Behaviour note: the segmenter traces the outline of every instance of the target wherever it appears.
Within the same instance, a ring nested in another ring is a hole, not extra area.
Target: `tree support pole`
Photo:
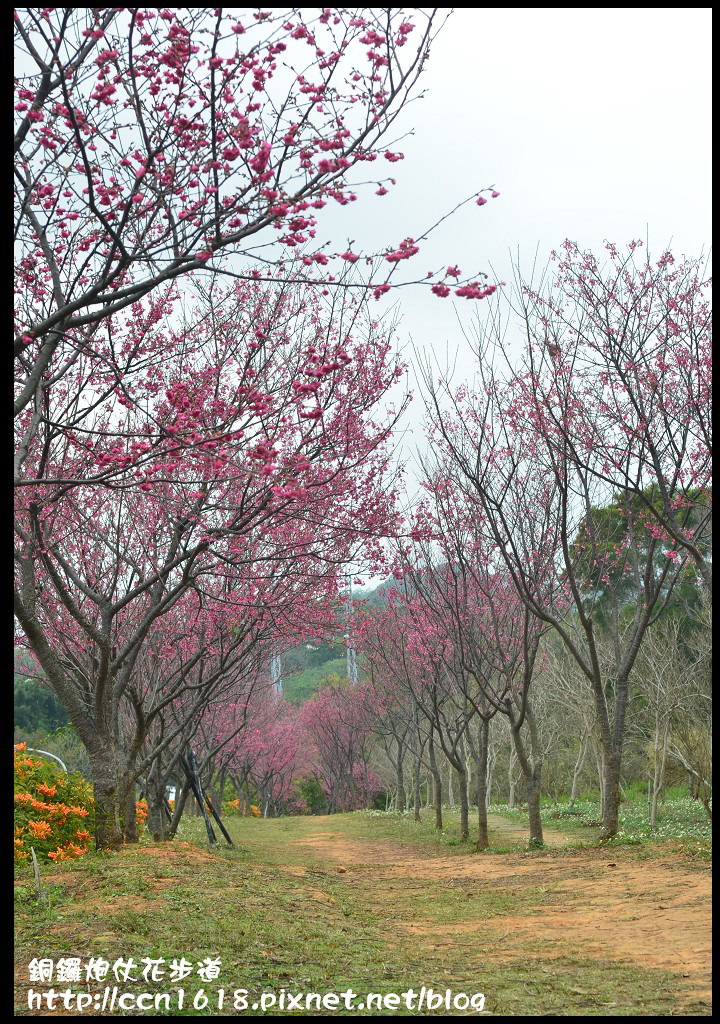
[[[215,834],[207,814],[206,804],[228,844],[232,847],[234,844],[213,804],[209,795],[202,790],[194,754],[190,748],[187,760],[182,757],[181,762],[185,770],[195,796],[202,810],[208,832],[208,837],[212,836],[210,845],[215,845],[217,841]]]
[[[193,792],[202,812],[204,818],[210,846],[214,848],[217,844],[217,840],[205,806],[204,796],[201,783],[197,771],[197,764],[194,753],[189,746],[187,759],[182,756],[181,761],[190,782]]]
[[[207,805],[223,835],[230,846],[235,846],[219,815],[216,811],[208,794],[205,794],[205,798]]]

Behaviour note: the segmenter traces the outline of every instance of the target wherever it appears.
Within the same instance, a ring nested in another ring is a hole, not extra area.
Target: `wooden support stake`
[[[205,794],[205,799],[210,810],[226,840],[230,846],[235,846],[223,823],[219,815],[216,811],[208,794]]]
[[[204,795],[197,770],[197,764],[194,753],[189,746],[187,759],[183,758],[182,762],[192,786],[195,797],[199,805],[204,818],[210,846],[213,847],[217,845],[217,841],[216,836],[209,818],[205,804]]]
[[[49,905],[48,899],[45,893],[42,891],[40,879],[39,868],[34,848],[31,845],[31,855],[34,873],[36,890],[38,898],[42,900],[46,905]]]

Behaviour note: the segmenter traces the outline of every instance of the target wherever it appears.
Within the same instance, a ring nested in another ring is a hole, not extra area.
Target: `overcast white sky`
[[[493,185],[502,195],[481,208],[471,205],[443,225],[407,267],[415,275],[454,262],[466,272],[495,269],[500,280],[509,274],[509,250],[519,250],[523,265],[530,265],[538,245],[541,263],[567,237],[601,253],[604,238],[622,244],[649,235],[651,251],[660,253],[670,243],[675,254],[698,255],[710,245],[710,52],[711,8],[507,8],[456,10],[436,40],[422,81],[427,96],[407,107],[398,123],[415,133],[401,144],[406,161],[390,165],[398,185],[382,199],[369,196],[337,212],[338,243],[355,238],[355,251],[370,251],[418,234],[469,193]],[[459,348],[459,373],[470,376],[472,365],[456,316],[469,326],[483,302],[442,300],[415,289],[402,289],[400,340],[442,352]],[[408,422],[407,453],[421,442],[419,395]]]
[[[538,245],[542,260],[567,237],[600,251],[605,238],[620,243],[649,234],[651,249],[658,252],[672,240],[673,252],[696,256],[710,244],[710,8],[508,8],[497,10],[467,9],[454,12],[435,42],[422,82],[427,95],[407,108],[397,123],[415,134],[401,143],[406,159],[390,166],[398,184],[386,197],[362,196],[358,204],[333,210],[334,232],[356,240],[355,251],[369,251],[419,233],[469,193],[493,184],[502,195],[481,208],[470,205],[439,229],[407,268],[415,275],[447,263],[458,263],[465,272],[494,267],[501,279],[509,273],[509,251],[519,249],[522,262],[531,260]],[[420,289],[402,290],[403,335],[426,347],[460,342],[452,301],[424,295]],[[455,299],[459,314],[468,323],[481,303]]]

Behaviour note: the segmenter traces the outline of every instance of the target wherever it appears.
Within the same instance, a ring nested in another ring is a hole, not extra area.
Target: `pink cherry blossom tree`
[[[366,257],[374,275],[359,276],[352,245],[322,239],[324,207],[354,202],[365,186],[385,195],[392,164],[403,158],[392,125],[412,94],[438,26],[437,11],[306,9],[263,11],[100,9],[28,9],[16,12],[16,338],[16,615],[19,627],[89,750],[95,776],[99,845],[121,842],[133,783],[142,772],[156,819],[168,766],[213,703],[228,692],[267,637],[267,618],[247,611],[260,596],[272,597],[276,640],[311,584],[324,601],[343,562],[361,556],[376,570],[384,561],[381,539],[396,528],[387,444],[398,409],[379,417],[377,406],[402,373],[383,330],[368,315],[365,298],[389,291],[399,266],[418,254],[427,231]],[[422,279],[436,294],[483,298],[495,290],[451,267]],[[385,168],[364,185],[355,178],[372,164]]]
[[[640,394],[644,385],[625,383],[634,375],[650,384],[647,372],[658,352],[653,297],[660,293],[663,324],[670,315],[663,289],[671,259],[665,256],[657,267],[647,263],[637,304],[621,298],[626,283],[614,268],[603,274],[588,256],[576,287],[585,297],[574,306],[567,295],[560,325],[555,294],[546,299],[530,284],[516,290],[516,310],[526,346],[519,365],[500,371],[500,345],[507,345],[499,309],[489,318],[477,348],[479,374],[476,386],[454,390],[426,375],[435,436],[466,506],[484,520],[514,588],[530,614],[553,629],[581,669],[592,690],[604,756],[603,837],[611,838],[617,830],[622,754],[632,671],[647,629],[664,607],[707,525],[706,517],[688,515],[688,489],[699,484],[693,466],[705,466],[700,427],[688,427],[669,400],[663,404],[664,385],[646,395],[646,414],[656,402],[663,406],[660,425],[646,423],[628,396]],[[599,511],[614,503],[622,512],[611,535]],[[610,327],[603,340],[590,329],[589,302],[595,302],[597,325],[604,319]],[[661,327],[661,376],[676,336]],[[653,463],[651,434],[666,430],[662,462]],[[654,486],[656,496],[664,486],[677,502],[669,507],[645,493]],[[600,633],[610,628],[609,656],[600,656]],[[635,600],[628,606],[622,581],[633,578]],[[698,359],[694,371],[687,370],[688,385],[706,372]],[[623,353],[614,364],[608,355],[621,340]],[[688,282],[681,275],[676,298],[681,301]],[[599,622],[601,599],[605,613]],[[704,308],[697,313],[705,323]]]
[[[543,845],[540,805],[542,761],[530,689],[535,674],[541,637],[548,628],[530,614],[519,598],[477,508],[467,505],[463,495],[453,485],[448,466],[433,464],[429,457],[424,464],[426,498],[417,509],[410,543],[400,546],[399,570],[435,629],[448,637],[460,668],[455,678],[464,698],[478,718],[476,733],[469,724],[464,738],[475,764],[478,814],[478,850],[489,847],[486,801],[491,722],[497,713],[507,718],[515,751],[524,776],[527,794],[531,845]]]
[[[255,617],[270,583],[277,588],[275,635],[283,634],[282,616],[293,622],[297,587],[337,594],[336,572],[348,559],[368,557],[373,566],[381,563],[380,535],[394,530],[388,446],[394,412],[383,422],[374,409],[402,371],[390,352],[390,342],[353,302],[325,320],[316,300],[266,293],[261,320],[252,287],[237,285],[226,293],[223,317],[212,306],[176,331],[157,323],[151,313],[152,331],[138,333],[143,343],[162,345],[164,361],[149,360],[146,381],[122,392],[121,412],[115,405],[114,365],[109,359],[109,382],[85,378],[85,352],[45,396],[46,412],[22,458],[16,528],[18,577],[16,612],[21,629],[89,751],[93,765],[102,845],[119,842],[125,805],[136,767],[121,754],[119,713],[152,636],[162,649],[175,651],[173,630],[162,636],[162,624],[171,611],[192,618],[218,608],[222,622],[230,606],[241,621],[248,608]],[[55,428],[69,401],[77,421],[76,429]],[[73,373],[86,383],[81,402],[70,382]],[[183,666],[192,665],[196,652],[191,640]],[[94,398],[87,390],[92,381],[100,393]],[[151,694],[145,683],[137,693]]]
[[[387,193],[393,164],[403,158],[392,132],[397,116],[413,94],[440,20],[435,9],[279,9],[25,9],[15,13],[15,42],[19,54],[15,83],[16,361],[15,413],[41,409],[43,387],[73,364],[79,352],[93,350],[101,331],[118,313],[184,277],[228,274],[240,279],[321,283],[326,290],[348,286],[342,270],[359,261],[351,247],[319,239],[323,207],[350,204],[368,187],[380,195]],[[379,296],[390,288],[390,275],[420,250],[421,239],[406,238],[377,255],[385,273],[358,284]],[[468,298],[480,298],[486,289],[475,280],[460,281],[450,278]],[[448,295],[445,272],[433,287]]]
[[[326,683],[301,709],[299,718],[308,746],[308,754],[315,773],[327,795],[329,812],[345,811],[369,806],[373,795],[379,787],[370,763],[372,729],[375,713],[372,689],[366,684],[350,685]]]
[[[418,709],[407,693],[392,676],[378,672],[375,665],[370,661],[369,669],[375,700],[376,715],[373,730],[374,735],[379,738],[393,770],[392,774],[395,791],[394,809],[399,812],[406,811],[406,771],[408,760],[412,763],[415,820],[420,820],[419,803],[420,770],[427,741],[427,731],[423,730]]]
[[[572,397],[579,406],[573,422],[573,434],[559,418],[553,425],[573,446],[573,456],[584,469],[620,493],[635,495],[656,525],[693,559],[700,576],[710,587],[712,570],[709,546],[711,523],[712,441],[711,396],[712,356],[711,346],[712,322],[706,259],[677,259],[668,250],[656,263],[637,240],[623,249],[608,242],[606,264],[568,240],[559,253],[553,253],[553,287],[525,288],[522,309],[523,324],[533,343],[536,370],[544,379],[542,400],[548,408],[557,359],[580,379]],[[583,436],[578,430],[582,414]]]
[[[293,801],[295,782],[310,770],[305,734],[298,721],[298,711],[271,688],[266,687],[257,691],[249,710],[247,727],[239,733],[228,760],[229,769],[235,778],[239,776],[253,785],[257,791],[263,816],[272,816],[282,813]]]
[[[196,609],[191,628],[187,626],[189,608],[185,602],[181,628],[163,618],[158,630],[164,649],[160,656],[146,643],[127,698],[133,711],[124,733],[133,741],[124,745],[136,755],[129,767],[141,782],[148,801],[148,826],[154,838],[159,840],[175,834],[190,787],[182,766],[190,745],[196,757],[199,774],[210,779],[215,771],[221,777],[220,794],[229,756],[226,749],[247,725],[250,703],[259,691],[268,690],[267,665],[275,640],[274,605],[280,586],[264,590],[264,615],[243,605],[242,601],[211,601],[205,588],[203,607]],[[173,778],[176,782],[176,806],[171,816],[165,803],[166,789]],[[283,579],[280,566],[277,581]]]
[[[476,707],[467,698],[460,664],[451,636],[413,591],[411,583],[406,585],[402,593],[396,588],[390,593],[387,607],[379,611],[372,609],[363,619],[358,641],[370,665],[371,678],[386,685],[390,681],[410,698],[429,728],[428,757],[435,782],[436,826],[441,827],[442,790],[436,756],[436,743],[457,775],[460,801],[460,836],[463,841],[469,839],[469,810],[466,738],[469,727],[476,715]]]

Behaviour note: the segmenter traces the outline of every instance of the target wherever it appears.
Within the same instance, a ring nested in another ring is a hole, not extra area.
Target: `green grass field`
[[[208,850],[201,821],[189,818],[175,844],[141,843],[116,855],[92,855],[69,864],[42,868],[43,891],[49,905],[37,899],[30,871],[23,866],[17,880],[16,1014],[26,1014],[29,983],[27,965],[33,957],[127,958],[222,959],[219,979],[206,984],[195,976],[184,980],[185,1004],[179,1015],[233,1015],[232,992],[244,988],[251,1003],[265,992],[401,993],[424,986],[445,992],[485,994],[485,1015],[707,1015],[710,1011],[708,989],[709,941],[704,933],[706,866],[676,843],[654,844],[652,866],[647,863],[650,845],[616,847],[598,849],[554,821],[544,850],[527,852],[521,822],[492,814],[492,851],[479,855],[453,839],[454,821],[450,814],[445,835],[437,835],[428,820],[418,825],[402,815],[358,812],[328,817],[227,820],[237,847]],[[320,1010],[321,1015],[434,1015],[400,1006],[392,1010]],[[124,991],[177,993],[178,984],[140,982],[119,986]],[[123,1015],[169,1015],[179,1012],[173,1006]],[[682,943],[672,934],[677,914],[685,921]],[[192,1002],[201,987],[209,1004],[194,1010]],[[80,992],[102,988],[82,983],[68,986]],[[219,988],[225,989],[226,1006],[216,1007]],[[476,1015],[476,1010],[450,1009],[450,1015]],[[271,1015],[305,1015],[274,1007]],[[667,939],[662,939],[663,913],[667,913]],[[707,944],[708,958],[692,952]]]

